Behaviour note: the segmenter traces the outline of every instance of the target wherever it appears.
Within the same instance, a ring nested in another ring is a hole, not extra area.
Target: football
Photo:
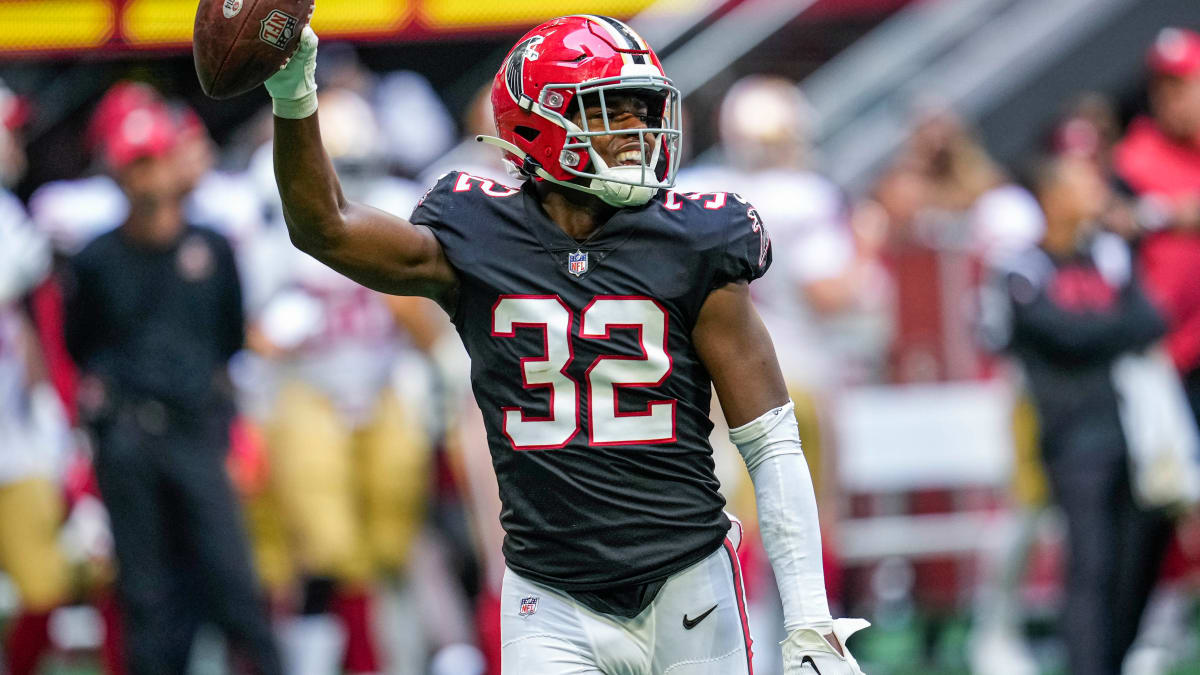
[[[226,99],[246,92],[258,86],[282,67],[298,48],[301,31],[310,19],[314,8],[313,0],[200,0],[196,13],[193,35],[193,53],[196,71],[204,93],[215,99]]]

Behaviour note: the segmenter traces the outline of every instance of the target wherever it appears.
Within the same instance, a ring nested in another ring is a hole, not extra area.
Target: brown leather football
[[[313,0],[200,0],[195,19],[193,38],[193,53],[196,71],[203,91],[213,99],[226,99],[246,92],[258,86],[282,67],[298,48],[302,29],[309,21],[314,8]]]

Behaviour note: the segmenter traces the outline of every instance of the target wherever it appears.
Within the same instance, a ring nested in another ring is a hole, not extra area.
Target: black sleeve
[[[430,227],[436,231],[444,224],[450,193],[459,173],[452,171],[441,176],[433,186],[428,189],[418,202],[409,219],[412,224]]]
[[[772,251],[769,235],[756,209],[732,193],[729,197],[729,205],[721,212],[727,215],[724,234],[726,239],[723,249],[717,252],[716,271],[713,281],[713,289],[735,281],[752,281],[764,275],[772,262]]]
[[[218,334],[220,353],[223,359],[228,360],[243,347],[245,336],[245,321],[242,292],[238,270],[232,250],[227,240],[215,235],[213,244],[218,262],[218,267],[221,277],[219,281],[219,302],[220,312]]]
[[[64,298],[64,336],[67,349],[72,359],[81,369],[85,369],[97,343],[102,323],[99,314],[99,303],[94,292],[97,288],[94,275],[88,264],[83,251],[69,260],[62,273],[62,282]]]
[[[1013,342],[1056,359],[1084,362],[1109,360],[1124,352],[1143,348],[1165,335],[1167,327],[1164,319],[1143,293],[1138,283],[1129,283],[1119,291],[1118,301],[1110,312],[1076,312],[1062,308],[1051,299],[1044,288],[1033,289],[1031,283],[1021,275],[1013,274],[1008,277],[1013,298]]]

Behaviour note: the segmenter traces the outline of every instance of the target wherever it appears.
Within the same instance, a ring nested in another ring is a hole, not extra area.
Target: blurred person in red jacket
[[[1183,28],[1162,29],[1146,56],[1151,75],[1149,91],[1150,116],[1135,118],[1115,152],[1116,173],[1140,196],[1142,214],[1156,215],[1162,228],[1148,234],[1139,251],[1149,291],[1164,309],[1170,326],[1166,345],[1183,377],[1193,411],[1200,421],[1200,282],[1196,281],[1200,270],[1200,34]]]

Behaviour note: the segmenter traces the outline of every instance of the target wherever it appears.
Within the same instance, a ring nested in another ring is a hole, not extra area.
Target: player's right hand
[[[848,637],[860,630],[869,626],[868,622],[862,619],[835,619],[833,623],[833,633],[841,647],[841,652],[831,645],[820,631],[812,628],[799,628],[791,631],[782,643],[784,675],[865,675],[845,644]]]
[[[265,86],[272,99],[273,111],[276,116],[291,119],[303,119],[313,114],[317,106],[315,73],[317,48],[319,40],[312,28],[306,25],[303,29],[298,49],[283,68],[265,81]]]

